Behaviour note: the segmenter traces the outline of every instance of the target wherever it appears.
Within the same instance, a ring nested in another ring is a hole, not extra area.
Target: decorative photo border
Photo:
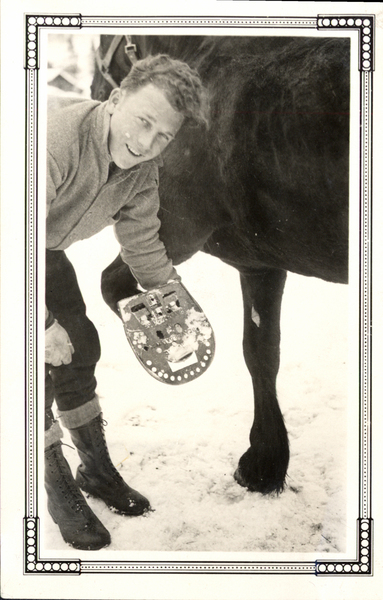
[[[26,14],[25,20],[26,122],[26,184],[25,207],[26,246],[25,307],[26,339],[25,388],[26,477],[24,535],[24,574],[61,574],[78,575],[88,573],[121,573],[276,574],[305,574],[321,576],[352,575],[364,576],[373,574],[373,523],[371,515],[371,343],[372,265],[372,123],[375,15],[319,15],[315,18],[284,17],[278,18],[160,18],[90,17],[77,14]],[[38,129],[39,43],[41,29],[66,30],[83,28],[156,27],[247,28],[252,30],[270,28],[277,30],[283,28],[332,31],[338,29],[358,32],[360,92],[360,176],[359,207],[360,213],[359,268],[359,365],[359,510],[356,527],[357,531],[355,555],[349,559],[333,560],[265,562],[199,561],[121,561],[51,560],[40,555],[37,480],[37,358],[38,354],[37,325],[37,291],[38,283],[37,239]]]

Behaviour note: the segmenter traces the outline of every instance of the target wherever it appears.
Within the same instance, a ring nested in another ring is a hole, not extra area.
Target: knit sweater
[[[158,235],[160,224],[157,214],[159,209],[158,182],[158,159],[143,162],[128,170],[118,169],[112,161],[108,148],[108,139],[110,116],[106,110],[106,104],[93,101],[75,101],[65,108],[48,112],[47,151],[47,209],[46,232],[47,248],[51,250],[64,250],[77,241],[91,237],[109,225],[113,225],[116,237],[121,247],[121,257],[130,268],[137,281],[147,290],[178,276]]]

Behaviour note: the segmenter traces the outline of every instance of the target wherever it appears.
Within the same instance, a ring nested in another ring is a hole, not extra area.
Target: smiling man
[[[124,88],[112,90],[107,106],[107,111],[111,115],[109,135],[109,150],[114,163],[122,169],[129,169],[138,164],[154,158],[159,155],[174,138],[183,123],[184,115],[173,108],[169,103],[162,90],[150,83],[144,87],[132,92]]]
[[[149,501],[126,484],[114,467],[110,459],[104,436],[101,409],[96,393],[95,367],[100,355],[99,337],[93,323],[88,319],[74,269],[63,251],[75,242],[90,237],[112,224],[121,247],[121,255],[142,287],[148,289],[163,284],[178,277],[159,235],[158,167],[160,154],[174,138],[184,122],[192,120],[200,124],[206,124],[206,99],[198,74],[185,63],[160,55],[138,61],[118,88],[113,90],[108,101],[103,103],[89,101],[75,102],[48,115],[47,157],[46,283],[45,482],[48,498],[48,509],[67,543],[78,549],[97,550],[111,543],[110,535],[87,504],[80,490],[104,501],[110,509],[124,515],[141,515],[150,508]],[[55,400],[59,422],[68,428],[81,460],[75,480],[62,452],[61,443],[62,431],[51,409]]]

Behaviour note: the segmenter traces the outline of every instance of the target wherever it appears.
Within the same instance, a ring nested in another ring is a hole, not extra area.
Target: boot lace
[[[99,419],[100,427],[94,426],[95,438],[95,444],[98,450],[102,465],[108,470],[108,474],[113,478],[116,483],[120,484],[125,481],[123,479],[113,464],[108,450],[107,445],[105,434],[105,428],[108,424],[106,420],[104,420],[100,415]],[[94,422],[97,423],[97,420]]]
[[[76,511],[83,511],[87,505],[85,500],[71,474],[68,474],[68,468],[71,469],[66,463],[60,446],[52,448],[52,450],[48,457],[48,463],[51,470],[55,469],[57,471],[56,482],[65,500],[70,508]]]

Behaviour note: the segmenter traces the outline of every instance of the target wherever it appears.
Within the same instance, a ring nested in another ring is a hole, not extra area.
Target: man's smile
[[[129,151],[133,156],[138,157],[142,156],[142,155],[134,150],[126,143],[126,146]]]

